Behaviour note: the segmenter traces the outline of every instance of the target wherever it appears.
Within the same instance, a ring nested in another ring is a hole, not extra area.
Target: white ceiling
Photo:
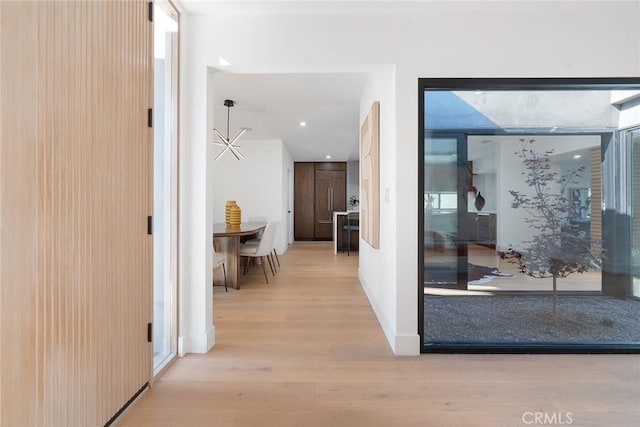
[[[365,73],[238,74],[232,73],[217,73],[213,79],[214,126],[225,136],[227,132],[227,109],[224,105],[224,99],[232,99],[236,105],[230,109],[230,137],[235,136],[242,127],[252,128],[237,141],[241,147],[243,140],[268,140],[279,139],[283,141],[294,161],[326,161],[326,156],[330,155],[332,161],[349,161],[358,159],[359,124],[359,107],[366,77]],[[300,126],[301,121],[307,122],[305,127]]]
[[[247,13],[275,13],[279,14],[286,13],[341,13],[370,12],[387,13],[399,10],[414,10],[423,3],[440,3],[444,2],[473,3],[485,2],[488,0],[348,0],[233,0],[176,0],[186,12],[196,14]],[[499,2],[527,2],[532,0],[495,0]],[[571,0],[577,2],[583,0]]]

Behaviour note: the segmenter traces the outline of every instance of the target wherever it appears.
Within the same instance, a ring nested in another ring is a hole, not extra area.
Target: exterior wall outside
[[[181,124],[181,195],[182,231],[181,281],[185,307],[193,309],[200,284],[210,279],[211,256],[205,253],[213,211],[210,173],[214,152],[208,133],[212,123],[207,115],[208,67],[218,67],[220,56],[231,62],[228,72],[326,72],[368,71],[374,76],[382,69],[393,70],[389,84],[379,92],[392,97],[381,103],[382,113],[381,124],[389,134],[381,136],[381,246],[379,251],[360,250],[360,277],[395,354],[416,354],[420,351],[417,330],[417,175],[418,102],[417,83],[419,77],[548,77],[640,76],[640,41],[637,36],[640,5],[635,2],[470,2],[399,4],[392,9],[372,6],[351,12],[334,4],[335,10],[318,13],[221,13],[214,16],[192,15],[184,18],[182,43]],[[207,351],[209,346],[202,345],[203,333],[211,322],[209,303],[201,303],[196,315],[199,331],[193,333],[186,324],[180,335],[195,339],[184,351]],[[375,285],[368,280],[374,277],[379,278]],[[363,96],[363,105],[370,104]]]

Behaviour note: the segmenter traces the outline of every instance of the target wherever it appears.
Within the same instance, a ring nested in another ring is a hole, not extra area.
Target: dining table
[[[241,237],[247,236],[253,236],[264,230],[267,226],[267,222],[245,222],[236,227],[231,227],[224,223],[213,223],[213,244],[216,252],[222,253],[226,254],[227,261],[226,263],[227,285],[235,289],[239,289],[240,269],[240,257],[239,253]],[[224,278],[221,276],[214,276],[215,283],[223,283]]]

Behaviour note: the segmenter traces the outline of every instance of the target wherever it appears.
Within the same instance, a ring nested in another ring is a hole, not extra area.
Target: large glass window
[[[639,109],[638,102],[617,103],[612,85],[558,83],[545,81],[507,82],[475,80],[453,81],[423,80],[421,139],[422,164],[421,193],[423,212],[420,249],[424,263],[420,273],[421,328],[424,349],[489,347],[523,349],[575,346],[582,348],[640,347],[640,293],[638,196],[632,187],[640,187],[638,131],[627,131],[625,108]],[[640,83],[625,80],[627,86]]]
[[[425,174],[424,207],[425,221],[429,224],[429,228],[425,231],[425,249],[424,253],[425,281],[447,286],[456,285],[459,281],[458,275],[460,271],[458,253],[456,242],[459,223],[459,207],[460,203],[457,187],[459,161],[458,148],[458,138],[447,136],[425,138]]]
[[[631,259],[632,269],[633,291],[634,296],[640,298],[640,129],[637,128],[629,131],[626,135],[630,142],[632,154],[632,192],[633,196],[632,203],[632,240]]]

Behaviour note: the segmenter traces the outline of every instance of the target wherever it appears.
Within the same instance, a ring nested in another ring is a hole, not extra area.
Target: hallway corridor
[[[576,426],[640,426],[640,355],[539,355],[431,354],[414,357],[394,357],[357,278],[358,256],[333,255],[331,242],[295,242],[280,259],[282,267],[270,284],[266,284],[260,268],[253,268],[241,283],[241,290],[214,287],[214,308],[216,344],[208,354],[191,354],[177,360],[159,380],[121,418],[117,426],[212,426],[216,427],[315,426],[319,427],[500,426],[526,425],[538,411]]]

